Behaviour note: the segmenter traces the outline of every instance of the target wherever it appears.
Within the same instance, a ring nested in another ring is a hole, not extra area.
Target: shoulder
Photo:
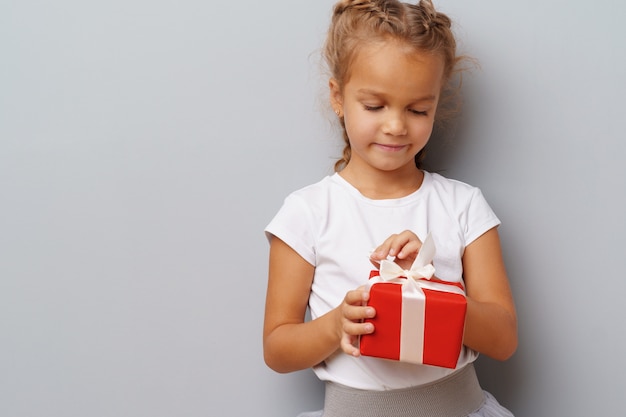
[[[346,186],[341,178],[338,174],[333,174],[323,178],[319,181],[294,191],[285,198],[285,203],[305,205],[310,210],[314,212],[319,210],[326,211],[332,201],[336,201],[339,196],[349,194],[349,190]]]
[[[319,181],[315,183],[305,186],[290,193],[287,198],[293,197],[293,196],[306,199],[318,197],[327,194],[332,187],[333,179],[332,181],[333,176],[326,176]]]
[[[311,265],[316,265],[316,256],[319,237],[323,232],[328,218],[332,216],[331,210],[335,210],[343,204],[335,204],[337,196],[340,195],[342,187],[335,174],[324,178],[316,183],[304,187],[290,193],[285,199],[281,207],[265,229],[266,236],[270,241],[272,236],[278,237],[294,250]]]
[[[332,176],[327,176],[317,182],[303,187],[292,192],[286,196],[278,212],[270,224],[273,225],[279,222],[283,223],[296,224],[310,224],[311,220],[319,218],[325,210],[324,207],[328,205],[331,200],[330,194],[333,187]]]
[[[443,219],[446,224],[457,224],[463,237],[463,244],[466,246],[486,231],[500,224],[500,221],[484,197],[480,189],[461,181],[447,178],[439,174],[431,173],[429,182],[428,205],[432,213],[435,213],[437,219]]]
[[[451,216],[459,219],[464,222],[480,221],[484,218],[487,223],[499,223],[492,209],[479,188],[461,181],[447,178],[439,174],[434,173],[430,173],[429,187],[428,198],[431,205],[439,206],[442,210],[446,212]]]
[[[435,192],[440,198],[447,199],[452,199],[456,201],[471,200],[477,195],[482,194],[479,188],[464,182],[458,180],[447,178],[440,174],[436,173],[425,172],[425,174],[429,179],[428,183],[432,192]]]

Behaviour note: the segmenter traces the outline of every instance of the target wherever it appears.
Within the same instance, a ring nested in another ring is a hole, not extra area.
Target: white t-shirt
[[[434,173],[424,172],[424,179],[420,188],[410,195],[395,199],[375,200],[367,198],[338,174],[326,177],[319,182],[303,188],[289,195],[281,208],[265,230],[268,237],[276,236],[286,243],[315,268],[309,303],[312,320],[339,306],[347,292],[365,284],[373,267],[369,260],[369,253],[391,235],[406,230],[412,230],[422,240],[431,232],[436,248],[433,264],[438,278],[448,281],[462,282],[462,256],[466,246],[490,229],[500,224],[479,189]],[[339,351],[312,369],[319,378],[359,389],[380,390],[404,388],[431,382],[450,374],[453,370],[434,366],[418,365],[364,356],[356,358]],[[457,365],[458,369],[477,358],[478,353],[464,346]]]

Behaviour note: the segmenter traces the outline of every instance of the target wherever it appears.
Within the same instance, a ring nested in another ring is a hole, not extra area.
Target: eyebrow
[[[359,94],[378,96],[385,96],[385,94],[370,89],[364,88],[357,90],[358,95]],[[413,101],[417,102],[426,101],[432,101],[436,100],[436,96],[432,94],[428,94],[428,95],[414,99]]]

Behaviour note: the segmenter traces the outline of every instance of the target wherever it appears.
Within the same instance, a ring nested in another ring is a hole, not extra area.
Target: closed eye
[[[368,111],[375,111],[379,110],[383,108],[383,106],[373,106],[363,105],[365,110]]]
[[[429,115],[427,111],[420,111],[413,109],[409,109],[410,112],[416,115],[425,116]]]

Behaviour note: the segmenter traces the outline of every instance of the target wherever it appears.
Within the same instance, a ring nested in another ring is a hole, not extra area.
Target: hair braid
[[[369,13],[384,21],[388,20],[390,15],[388,2],[371,0],[344,0],[337,3],[334,12],[335,15],[339,15],[349,9],[353,9],[365,13]]]
[[[351,148],[348,135],[345,127],[345,123],[343,117],[341,117],[340,122],[342,127],[343,133],[344,148],[343,149],[341,158],[337,160],[334,166],[335,171],[338,172],[345,167],[351,158]]]

